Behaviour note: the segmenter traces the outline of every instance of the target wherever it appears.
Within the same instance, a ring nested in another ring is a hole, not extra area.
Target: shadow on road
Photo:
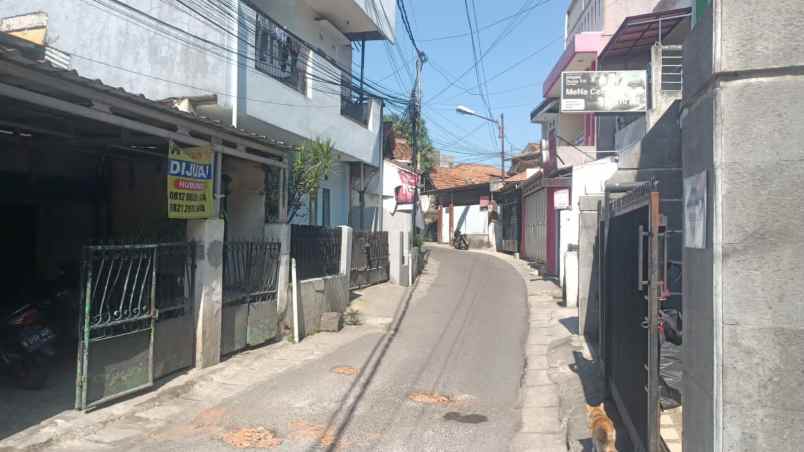
[[[339,403],[338,407],[328,420],[327,425],[316,444],[328,444],[326,451],[334,451],[339,448],[343,434],[350,424],[354,414],[384,359],[389,348],[398,334],[401,325],[407,314],[412,296],[417,284],[414,284],[404,296],[404,300],[397,308],[394,314],[394,319],[389,328],[389,332],[377,342],[360,368],[360,372],[357,379],[353,382]],[[310,452],[318,450],[318,447],[310,447]]]

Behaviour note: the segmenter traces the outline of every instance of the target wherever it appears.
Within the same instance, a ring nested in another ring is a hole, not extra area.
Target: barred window
[[[256,68],[265,73],[302,93],[306,94],[307,88],[307,62],[310,52],[306,45],[291,35],[283,28],[266,16],[257,13],[256,30]]]

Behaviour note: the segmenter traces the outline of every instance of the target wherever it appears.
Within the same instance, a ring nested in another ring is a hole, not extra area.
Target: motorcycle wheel
[[[33,358],[26,358],[13,364],[11,369],[11,373],[17,384],[20,388],[31,390],[37,390],[41,389],[45,386],[49,372],[45,365],[39,359]]]

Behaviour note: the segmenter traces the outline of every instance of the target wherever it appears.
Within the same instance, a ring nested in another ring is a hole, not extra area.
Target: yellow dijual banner
[[[210,146],[182,148],[171,141],[169,151],[169,159],[167,183],[168,218],[175,219],[205,219],[213,216],[213,152]]]

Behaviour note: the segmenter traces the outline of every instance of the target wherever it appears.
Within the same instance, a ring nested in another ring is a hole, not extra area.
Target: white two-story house
[[[394,39],[396,9],[394,0],[25,0],[0,0],[0,19],[35,14],[46,23],[45,42],[55,63],[81,74],[178,107],[274,139],[282,149],[318,138],[332,140],[336,150],[334,163],[315,200],[307,201],[292,222],[333,226],[350,224],[363,208],[364,229],[378,228],[381,203],[382,131],[382,101],[360,90],[362,74],[352,72],[353,45],[364,45],[365,41]],[[267,222],[285,221],[277,194],[287,181],[287,172],[224,157],[222,188],[229,236],[252,237]]]

